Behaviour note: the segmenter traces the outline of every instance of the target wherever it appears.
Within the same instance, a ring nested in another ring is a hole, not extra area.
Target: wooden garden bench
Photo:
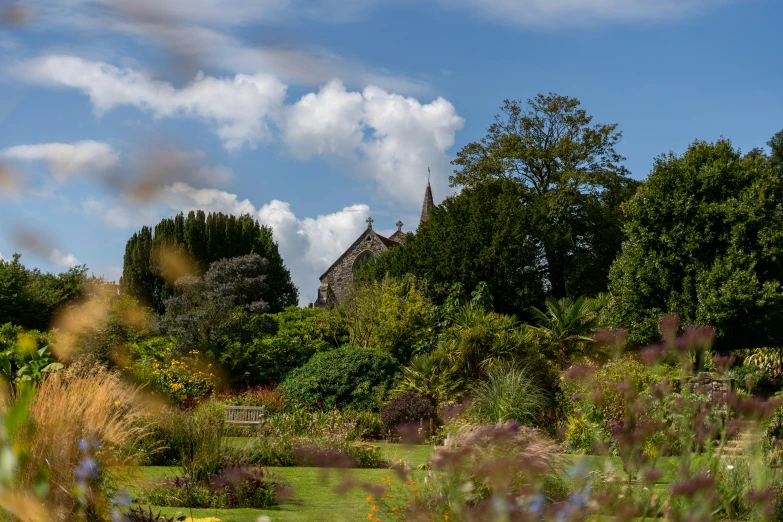
[[[224,406],[225,410],[225,421],[227,424],[248,425],[259,425],[262,421],[264,413],[264,407],[246,406]]]

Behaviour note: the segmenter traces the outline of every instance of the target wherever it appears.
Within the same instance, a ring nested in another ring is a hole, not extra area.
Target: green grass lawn
[[[153,508],[155,512],[160,511],[168,515],[183,515],[198,518],[216,517],[225,522],[256,521],[260,515],[267,515],[273,522],[300,521],[351,521],[366,520],[371,505],[366,502],[368,491],[358,485],[343,492],[336,491],[337,487],[347,481],[378,485],[382,485],[381,478],[392,476],[391,494],[398,495],[401,490],[401,479],[390,469],[358,469],[340,470],[304,467],[278,468],[266,468],[281,477],[291,485],[292,494],[278,506],[269,510],[246,509],[219,510],[213,509]],[[413,467],[428,462],[434,448],[426,445],[409,446],[379,442],[387,461],[394,463],[402,461]],[[566,473],[570,475],[613,469],[622,475],[622,462],[616,457],[565,455],[569,463]],[[180,473],[177,467],[140,467],[134,469],[133,475],[127,482],[128,491],[133,495],[138,495],[142,486]],[[667,459],[661,459],[660,466],[663,476],[658,481],[660,485],[671,482],[674,470]],[[229,440],[230,445],[241,446],[248,443],[249,439],[237,437]],[[424,472],[414,472],[417,479],[423,477]],[[382,508],[375,514],[381,514]]]
[[[235,509],[227,510],[213,509],[153,508],[154,512],[160,511],[168,515],[183,515],[197,518],[216,517],[225,522],[254,522],[260,515],[267,515],[273,522],[298,521],[350,521],[367,520],[370,505],[366,499],[368,492],[360,487],[354,487],[343,493],[336,492],[335,488],[346,481],[383,485],[381,478],[393,476],[391,490],[392,494],[401,492],[401,481],[389,469],[366,469],[334,470],[302,467],[290,468],[273,468],[266,468],[284,478],[292,486],[292,495],[274,508],[266,510],[250,509]],[[179,469],[175,467],[139,467],[128,488],[132,494],[137,494],[141,485],[175,475]]]
[[[388,462],[394,464],[403,461],[413,468],[429,461],[433,451],[433,446],[427,445],[407,445],[390,443],[383,441],[371,442],[371,444],[381,446],[384,458]],[[226,440],[230,446],[241,448],[249,445],[253,441],[253,437],[227,437]]]

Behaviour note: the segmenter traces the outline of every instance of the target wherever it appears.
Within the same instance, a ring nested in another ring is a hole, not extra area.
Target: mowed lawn
[[[269,471],[284,479],[291,487],[291,495],[278,506],[268,510],[248,509],[232,509],[228,510],[175,508],[153,508],[154,512],[160,511],[167,515],[183,515],[198,518],[216,517],[225,522],[254,522],[263,514],[274,522],[301,521],[350,521],[367,520],[372,503],[367,503],[368,491],[361,484],[370,484],[387,488],[398,498],[402,491],[402,481],[392,469],[356,469],[342,470],[306,467],[290,467],[286,468],[268,467]],[[387,461],[393,463],[404,462],[414,468],[427,462],[433,450],[432,446],[422,445],[411,446],[379,442]],[[609,457],[566,455],[569,464],[565,473],[582,475],[590,471],[613,469],[622,474],[622,464],[619,458]],[[131,494],[138,494],[141,487],[178,474],[181,470],[176,467],[157,467],[147,466],[136,468],[127,486]],[[658,481],[661,485],[671,482],[674,470],[667,459],[661,459],[660,464],[663,477]],[[229,439],[229,444],[237,446],[248,444],[250,440],[237,437]],[[425,471],[412,471],[412,479],[417,480],[424,479]],[[392,478],[390,487],[380,479]],[[350,488],[340,488],[347,483],[355,484]],[[381,514],[382,509],[380,505],[377,514]]]
[[[402,491],[402,481],[390,469],[356,469],[342,470],[302,467],[280,468],[271,467],[266,469],[285,479],[292,487],[292,494],[278,506],[268,510],[248,509],[232,509],[226,510],[212,509],[166,508],[153,507],[153,512],[159,511],[168,515],[183,515],[197,518],[216,517],[225,522],[255,522],[261,514],[268,516],[273,522],[300,521],[351,521],[366,520],[372,505],[366,501],[369,492],[360,486],[356,486],[344,492],[337,492],[336,488],[348,481],[354,483],[364,483],[388,487],[381,479],[392,477],[390,492],[399,495]],[[167,477],[175,476],[180,470],[176,467],[151,467],[139,467],[130,489],[132,494],[137,493],[141,484],[149,484]],[[415,476],[421,477],[424,472],[414,472]]]
[[[291,495],[278,506],[268,510],[248,509],[202,509],[153,507],[153,512],[161,512],[167,515],[183,515],[198,518],[216,517],[225,522],[254,522],[262,515],[268,516],[273,522],[302,521],[349,521],[366,520],[372,504],[367,502],[368,492],[362,485],[367,484],[388,487],[381,479],[392,478],[390,490],[393,494],[402,492],[402,481],[392,469],[354,469],[342,470],[306,467],[266,467],[269,471],[283,478],[291,487]],[[433,450],[432,446],[420,445],[415,446],[378,442],[387,461],[391,463],[405,462],[412,468],[427,462]],[[143,486],[182,473],[179,467],[142,466],[134,469],[127,485],[130,493],[135,496]],[[240,437],[230,437],[227,443],[239,447],[249,444],[253,439]],[[336,491],[347,483],[356,484],[346,491]],[[413,479],[423,477],[423,472],[413,472]]]

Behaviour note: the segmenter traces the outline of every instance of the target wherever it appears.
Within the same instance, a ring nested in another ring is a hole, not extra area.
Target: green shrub
[[[385,437],[396,438],[404,434],[414,435],[411,430],[415,429],[425,438],[431,434],[437,424],[435,407],[430,400],[412,392],[405,392],[396,396],[386,405],[381,414],[382,432]]]
[[[313,408],[334,409],[349,409],[359,411],[379,411],[381,402],[391,387],[399,365],[391,355],[369,349],[346,346],[341,348],[316,354],[303,366],[293,371],[283,383],[281,387],[291,401]]]
[[[610,432],[612,424],[620,423],[625,413],[628,400],[634,397],[647,388],[656,381],[655,376],[649,368],[634,358],[620,358],[609,362],[598,370],[595,377],[596,386],[602,397],[599,401],[602,413],[609,426]]]
[[[567,452],[577,454],[592,454],[597,444],[607,443],[611,440],[608,434],[602,425],[589,420],[583,415],[568,417],[565,423],[564,444]]]
[[[490,422],[495,423],[499,422],[516,421],[524,425],[541,427],[542,413],[549,404],[548,397],[537,380],[536,376],[525,368],[509,364],[498,364],[488,370],[486,379],[479,382],[473,387],[471,395],[472,400],[471,411],[484,423]]]
[[[386,464],[383,459],[383,454],[380,446],[361,442],[356,442],[347,446],[347,455],[355,464],[356,468],[378,468],[385,467]]]
[[[214,391],[216,382],[211,363],[205,363],[196,350],[177,356],[175,338],[159,336],[129,345],[131,363],[130,370],[136,381],[169,398],[176,403],[188,403],[209,395]]]
[[[726,376],[734,379],[734,385],[736,390],[743,390],[764,395],[770,395],[775,393],[781,386],[780,377],[772,375],[769,370],[746,361],[744,365],[731,367]]]
[[[764,452],[771,464],[780,466],[783,462],[783,407],[778,407],[767,421],[764,428],[762,442],[762,448]]]
[[[343,413],[353,420],[354,424],[354,428],[349,435],[349,440],[374,440],[381,439],[383,433],[381,416],[377,413],[371,412],[357,412],[347,411]]]

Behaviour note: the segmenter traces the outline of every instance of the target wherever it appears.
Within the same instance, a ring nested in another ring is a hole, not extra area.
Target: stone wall
[[[348,295],[353,281],[353,272],[354,264],[359,256],[368,251],[375,256],[387,250],[386,246],[371,229],[367,229],[328,271],[321,279],[321,285],[318,292],[318,301],[316,305],[321,306],[341,304]]]

